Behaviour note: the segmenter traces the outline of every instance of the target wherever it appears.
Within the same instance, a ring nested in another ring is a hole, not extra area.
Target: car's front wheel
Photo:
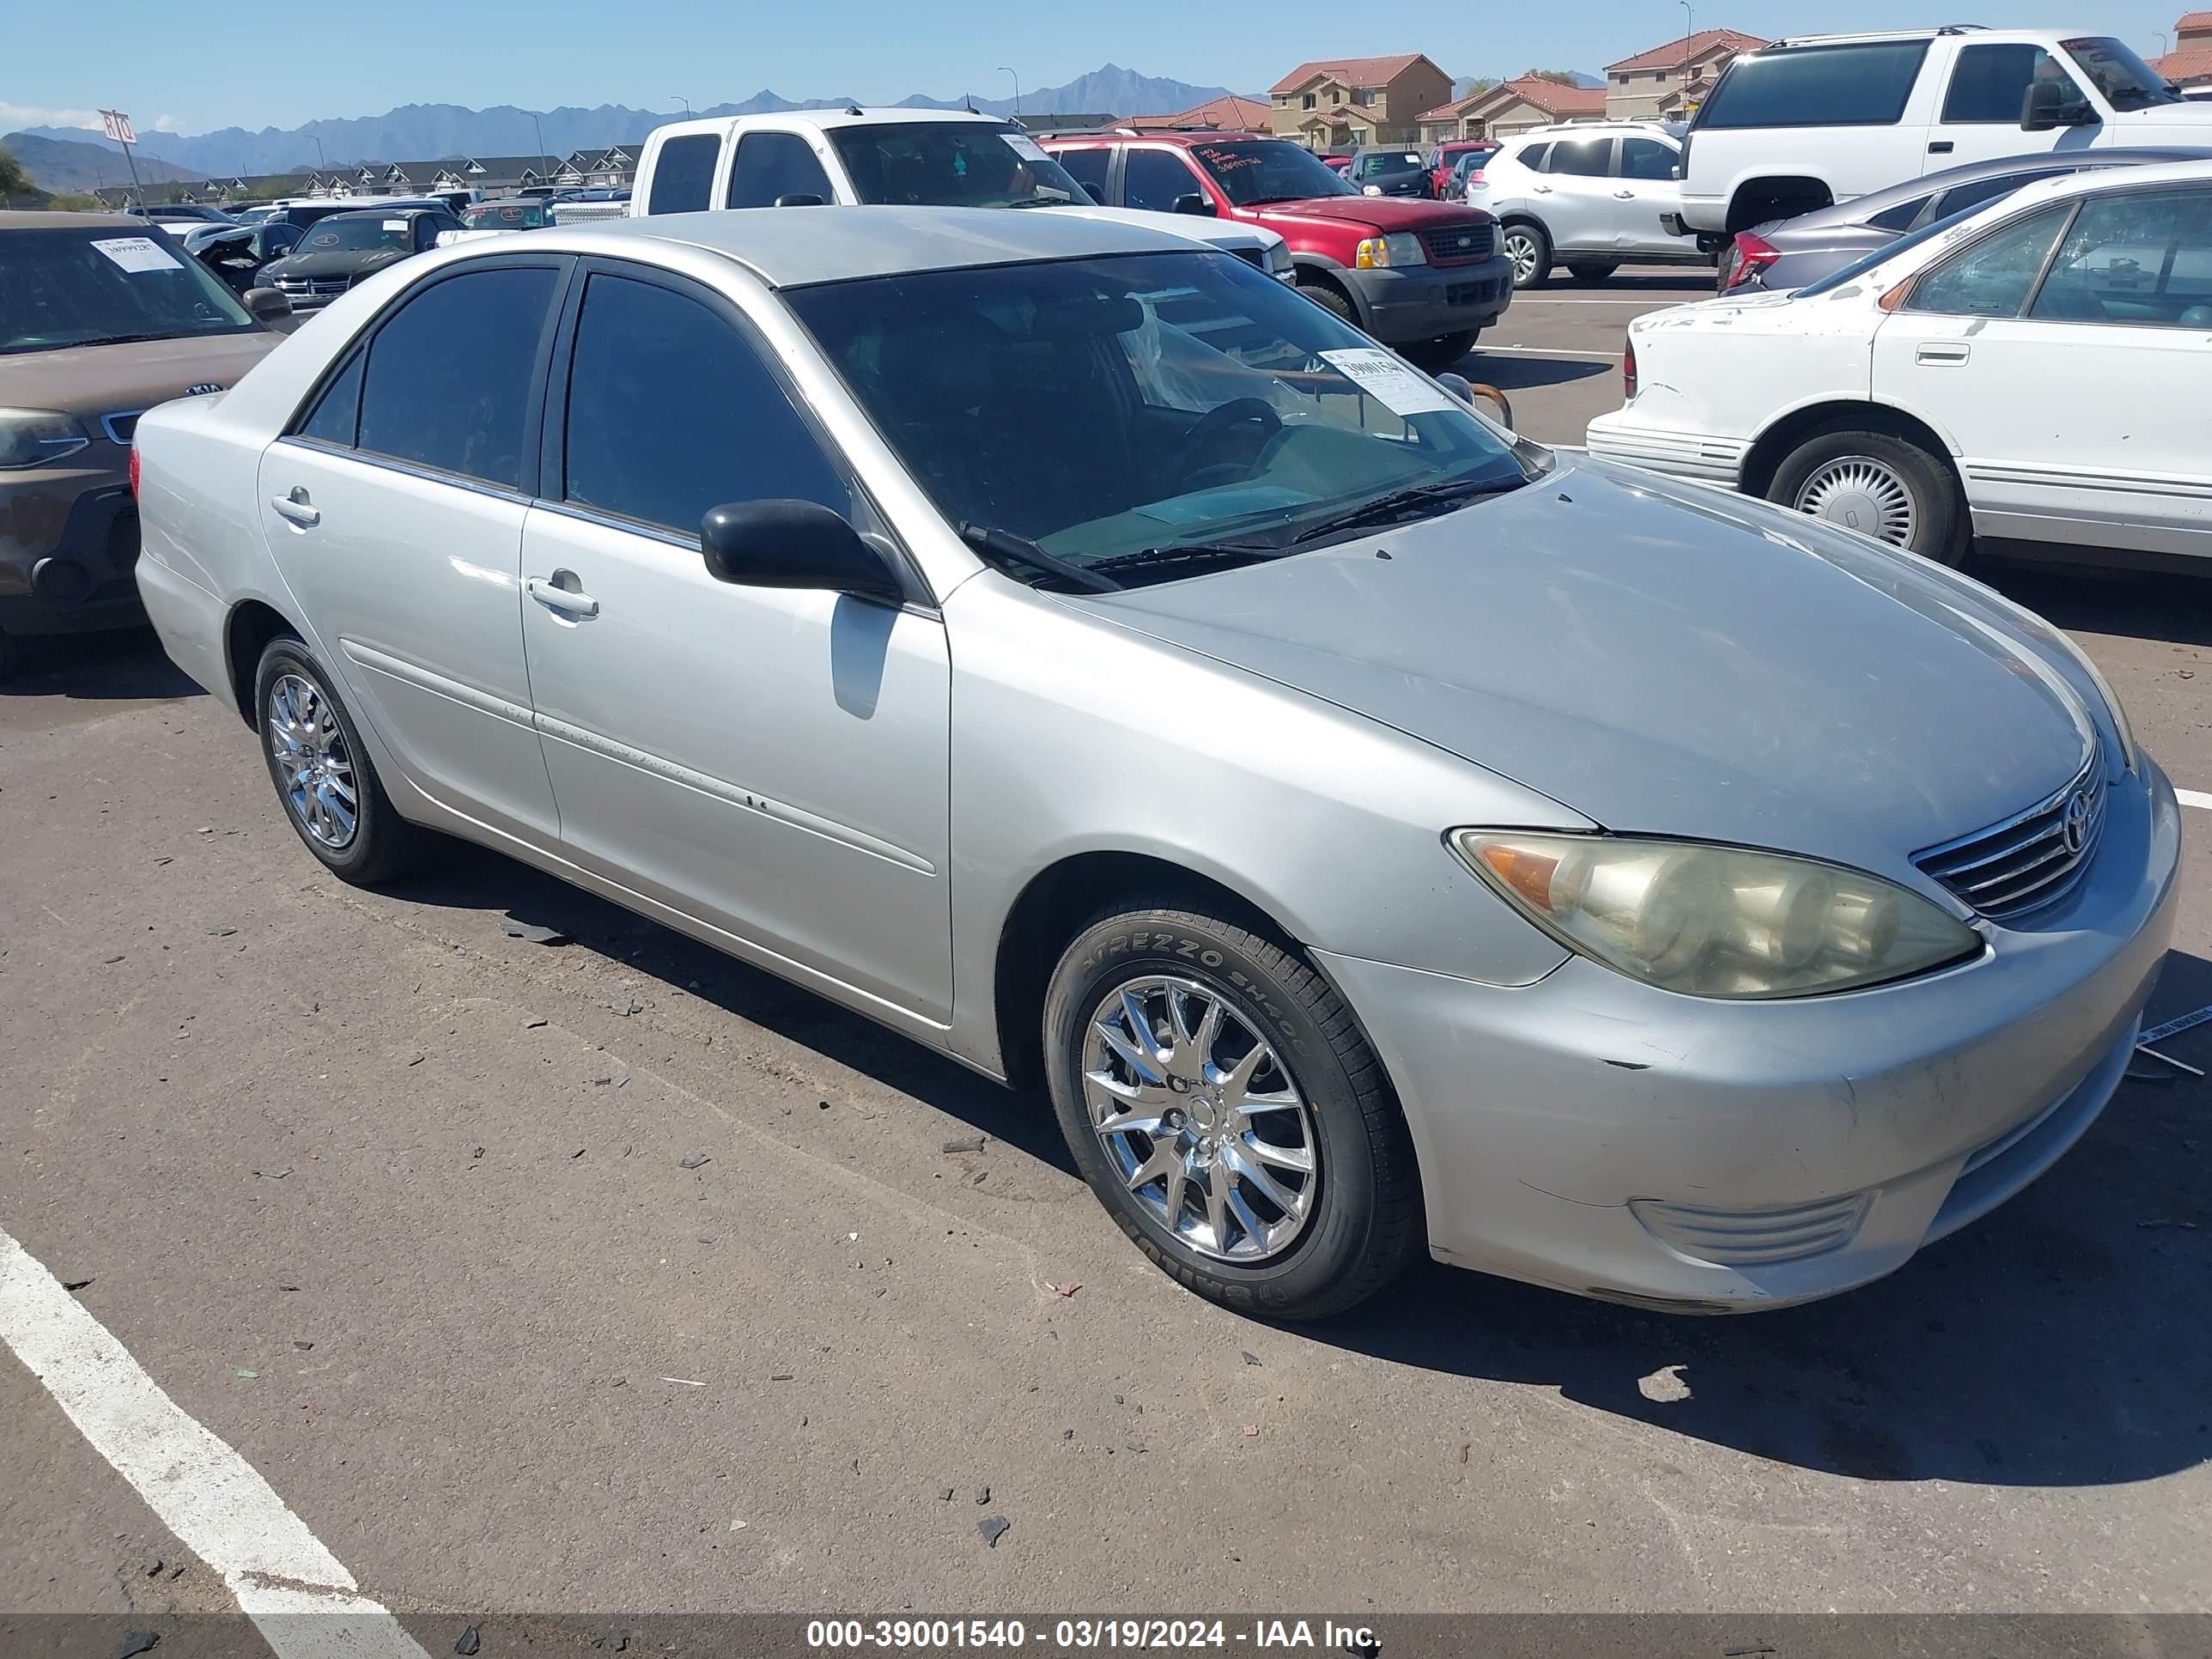
[[[1318,1318],[1342,1311],[1371,1294],[1407,1265],[1423,1237],[1421,1202],[1410,1139],[1382,1067],[1341,1000],[1311,966],[1281,943],[1212,915],[1175,908],[1133,908],[1099,917],[1070,945],[1049,981],[1042,1033],[1052,1099],[1079,1168],[1119,1225],[1149,1258],[1191,1290],[1242,1311],[1282,1319]]]
[[[1547,235],[1540,227],[1522,221],[1506,225],[1502,240],[1502,247],[1510,261],[1513,287],[1517,289],[1531,288],[1545,281],[1552,265],[1552,250]]]
[[[423,832],[398,816],[381,785],[353,720],[331,684],[331,677],[298,640],[281,636],[269,643],[258,666],[255,695],[256,720],[270,773],[292,826],[307,848],[325,866],[349,884],[367,886],[399,872],[417,851]]]
[[[1946,564],[1962,564],[1971,544],[1960,489],[1948,464],[1908,439],[1887,432],[1832,426],[1808,436],[1780,463],[1767,492],[1769,499],[1813,517],[1843,526]]]

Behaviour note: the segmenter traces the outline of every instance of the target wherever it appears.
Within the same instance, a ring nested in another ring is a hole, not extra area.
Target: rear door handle
[[[272,498],[270,503],[272,509],[289,522],[300,527],[311,527],[319,524],[320,511],[310,504],[308,493],[304,487],[295,487],[285,496]]]
[[[1955,147],[1953,141],[1936,141],[1929,143],[1928,151],[1931,154],[1952,154]]]
[[[1970,360],[1970,346],[1959,343],[1935,343],[1918,345],[1915,359],[1918,363],[1946,366],[1964,364]]]
[[[526,590],[531,598],[550,609],[582,617],[596,617],[599,611],[599,602],[579,590],[559,586],[556,580],[530,578],[526,580]],[[557,575],[570,575],[566,571]]]

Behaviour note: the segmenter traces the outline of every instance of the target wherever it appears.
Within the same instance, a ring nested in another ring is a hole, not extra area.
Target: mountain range
[[[104,185],[119,185],[129,181],[128,162],[115,145],[95,136],[87,139],[82,130],[47,130],[74,133],[71,137],[51,137],[27,131],[0,136],[0,146],[14,155],[39,189],[52,194],[88,191]],[[146,184],[199,181],[205,174],[187,174],[183,169],[160,165],[143,155],[137,158],[139,178]]]
[[[261,174],[368,161],[545,153],[557,159],[578,149],[637,144],[654,128],[683,114],[611,105],[533,112],[507,105],[479,110],[451,104],[407,105],[374,117],[310,121],[299,127],[250,131],[236,126],[197,135],[143,132],[137,153],[143,176],[151,179],[149,165],[165,167],[164,179]],[[1228,89],[1141,75],[1110,64],[1060,86],[1030,89],[1020,98],[1019,112],[1032,114],[1085,112],[1126,115],[1175,112],[1224,94]],[[842,97],[793,100],[766,88],[744,100],[699,108],[701,117],[840,106],[853,100]],[[97,146],[84,129],[33,127],[5,141],[43,187],[52,190],[84,187],[50,182],[18,140]],[[959,108],[966,100],[915,94],[898,101],[901,107]],[[975,98],[977,111],[1002,116],[1018,112],[1014,99]],[[106,147],[118,176],[123,159]]]

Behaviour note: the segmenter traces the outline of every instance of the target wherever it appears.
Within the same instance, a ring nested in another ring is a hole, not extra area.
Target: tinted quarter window
[[[729,319],[693,299],[652,283],[595,273],[586,287],[568,380],[565,497],[572,501],[690,537],[712,507],[731,501],[794,497],[850,514],[850,494],[750,338]]]
[[[712,179],[720,152],[720,138],[713,133],[703,133],[674,137],[665,143],[653,167],[647,212],[654,214],[707,210],[709,206]]]
[[[1080,184],[1095,203],[1104,204],[1108,201],[1107,179],[1111,151],[1104,147],[1060,150],[1053,157],[1069,175]]]
[[[1901,234],[1911,228],[1931,198],[1929,195],[1921,195],[1892,206],[1871,216],[1866,222],[1870,226]]]
[[[1930,216],[1937,219],[1968,210],[2010,194],[2035,179],[2050,175],[2038,173],[2014,173],[1959,185],[1944,192]]]
[[[725,206],[734,208],[769,207],[786,196],[812,195],[826,204],[835,202],[836,195],[826,173],[807,142],[797,134],[780,132],[752,132],[739,141]]]
[[[1910,308],[1919,312],[1978,317],[2015,317],[2023,310],[2062,226],[2072,214],[2073,204],[2055,204],[1994,233],[1941,265],[1921,280],[1911,295]]]
[[[2018,125],[2027,88],[2035,81],[2050,81],[2061,86],[2063,103],[2080,102],[2081,92],[2063,70],[2042,48],[2028,44],[1969,46],[1960,52],[1940,117],[1943,124]]]
[[[1606,177],[1609,167],[1613,140],[1606,139],[1561,141],[1553,145],[1546,171],[1551,174],[1590,177]]]
[[[1544,171],[1551,146],[1548,143],[1524,146],[1513,158],[1532,171]]]
[[[344,368],[327,385],[311,412],[297,428],[298,435],[349,448],[356,444],[365,355],[356,351]]]
[[[370,342],[361,401],[359,445],[365,451],[512,489],[520,489],[527,410],[538,350],[557,276],[552,269],[513,267],[471,271],[435,283],[407,300]]]
[[[1677,163],[1677,152],[1667,145],[1649,138],[1625,137],[1620,140],[1617,172],[1621,178],[1642,180],[1672,180]]]
[[[1718,130],[1778,127],[1895,124],[1900,118],[1925,55],[1926,41],[1907,40],[1807,48],[1740,57],[1734,61],[1698,113],[1696,128]]]
[[[1200,183],[1180,156],[1170,151],[1133,148],[1127,152],[1123,185],[1125,207],[1160,211],[1172,211],[1177,197],[1202,191]]]

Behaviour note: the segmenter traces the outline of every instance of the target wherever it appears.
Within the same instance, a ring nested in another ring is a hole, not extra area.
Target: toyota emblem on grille
[[[2067,803],[2063,818],[2063,837],[2068,854],[2077,855],[2082,851],[2086,842],[2092,807],[2090,797],[2085,790],[2072,795]]]

